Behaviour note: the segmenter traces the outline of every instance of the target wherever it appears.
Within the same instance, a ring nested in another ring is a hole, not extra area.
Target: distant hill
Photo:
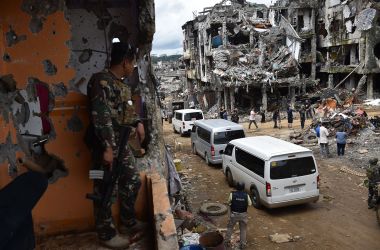
[[[151,58],[153,63],[157,63],[159,61],[167,62],[176,61],[181,57],[183,56],[181,55],[162,55],[158,56],[156,55],[152,55]]]

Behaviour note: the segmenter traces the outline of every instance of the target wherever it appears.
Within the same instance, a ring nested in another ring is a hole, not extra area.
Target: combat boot
[[[116,234],[113,238],[107,241],[101,241],[101,243],[102,245],[111,249],[126,249],[129,247],[130,243],[129,239],[123,237],[118,234]]]

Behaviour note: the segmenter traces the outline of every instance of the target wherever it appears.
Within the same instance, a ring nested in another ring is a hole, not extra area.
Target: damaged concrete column
[[[229,90],[230,96],[230,103],[231,111],[234,110],[235,106],[235,92],[233,88],[231,86]]]
[[[223,46],[226,47],[227,45],[227,36],[226,32],[227,34],[226,22],[224,21],[222,25],[222,30],[223,42]]]
[[[334,88],[334,75],[333,74],[329,74],[328,79],[328,88]]]
[[[290,95],[291,105],[294,106],[295,102],[295,87],[290,87],[289,89]]]
[[[372,99],[374,98],[373,93],[373,74],[369,74],[368,76],[367,83],[367,99]]]
[[[356,82],[355,78],[352,74],[349,79],[349,81],[346,81],[345,86],[346,89],[353,90],[351,89],[355,88]]]
[[[355,45],[352,45],[350,49],[350,64],[352,65],[356,65],[358,62],[356,56],[356,49]]]
[[[264,65],[264,55],[265,45],[262,40],[260,36],[259,45],[259,47],[260,53],[258,62],[261,67]]]
[[[218,111],[222,106],[222,91],[218,90],[217,91],[217,97]]]
[[[262,93],[262,102],[263,110],[265,110],[266,112],[268,104],[267,93],[267,88],[265,83],[261,89]]]
[[[312,80],[316,80],[316,74],[317,52],[317,38],[315,30],[315,20],[316,18],[315,9],[312,9],[311,24],[313,31],[313,35],[311,41],[311,52],[312,56],[311,73],[311,78]]]
[[[224,89],[224,107],[227,111],[228,107],[228,101],[229,93],[229,89],[230,88],[226,87]]]

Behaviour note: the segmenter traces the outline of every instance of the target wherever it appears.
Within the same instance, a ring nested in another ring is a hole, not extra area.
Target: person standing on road
[[[107,173],[112,171],[112,164],[118,155],[119,147],[121,139],[122,126],[131,131],[133,127],[138,127],[142,125],[137,118],[131,97],[131,89],[124,83],[122,79],[129,76],[133,73],[135,61],[135,50],[131,45],[119,42],[112,45],[110,68],[95,74],[90,79],[87,92],[90,103],[90,120],[94,135],[91,149],[93,164],[93,170],[99,170]],[[120,202],[120,233],[125,235],[135,233],[139,226],[135,214],[134,206],[141,183],[134,156],[129,146],[126,145],[122,153],[123,158],[121,166],[120,175],[117,182],[117,189]],[[129,239],[121,236],[118,232],[113,221],[111,207],[113,202],[109,201],[105,209],[99,202],[94,202],[94,212],[96,229],[99,239],[103,245],[112,248],[128,248],[130,243]],[[103,195],[101,191],[107,188],[103,179],[94,179],[94,193],[99,196]]]
[[[293,110],[290,105],[289,107],[288,105],[287,111],[288,123],[288,128],[292,128],[293,118]]]
[[[256,114],[253,107],[252,108],[250,112],[250,116],[249,119],[250,121],[249,126],[249,130],[251,127],[251,125],[253,122],[256,127],[257,130],[258,128],[258,126],[256,122]]]
[[[227,110],[224,110],[223,117],[223,119],[228,120],[228,115]]]
[[[374,159],[370,159],[369,162],[370,166],[368,168],[366,172],[368,180],[368,209],[370,209],[374,207],[373,200],[373,198],[378,198],[374,196],[376,196],[378,191],[377,188],[377,182],[380,182],[380,167],[376,164],[378,163],[378,159],[376,158],[372,158]]]
[[[273,112],[273,116],[272,118],[274,123],[274,127],[272,128],[278,128],[277,121],[280,120],[280,114],[279,109],[277,109]]]
[[[236,223],[239,223],[240,235],[240,249],[246,248],[247,243],[246,236],[248,219],[247,212],[248,206],[252,206],[252,202],[248,194],[244,190],[244,183],[237,183],[236,187],[237,191],[231,192],[228,199],[228,202],[230,206],[230,213],[225,240],[226,245],[230,247],[231,245],[231,238],[234,227]]]
[[[312,106],[309,101],[310,100],[306,100],[306,107],[305,105],[306,113],[306,118],[308,119],[310,119],[308,118],[313,119],[312,109],[314,108]]]
[[[321,150],[321,153],[323,157],[329,157],[329,152],[328,139],[329,133],[326,127],[325,128],[325,123],[322,123],[321,127],[320,125],[319,133],[320,137],[319,138],[319,142]]]
[[[239,118],[237,109],[235,108],[231,116],[231,121],[235,123],[239,123]]]
[[[337,151],[338,156],[344,156],[346,143],[347,138],[347,134],[344,130],[343,128],[338,132],[336,133]]]
[[[305,107],[306,106],[302,105],[300,110],[299,112],[300,116],[301,128],[304,129],[305,122],[306,118],[305,111]]]
[[[224,112],[225,112],[223,107],[221,107],[220,110],[219,115],[220,119],[224,119],[224,118],[223,115],[224,117]]]
[[[262,105],[260,108],[261,119],[261,123],[265,123],[266,118],[265,115],[266,111]]]

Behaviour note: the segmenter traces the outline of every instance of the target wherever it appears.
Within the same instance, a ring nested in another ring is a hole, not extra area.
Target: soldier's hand
[[[107,147],[103,154],[103,159],[107,165],[108,164],[110,166],[112,166],[113,158],[113,151],[111,147]]]

